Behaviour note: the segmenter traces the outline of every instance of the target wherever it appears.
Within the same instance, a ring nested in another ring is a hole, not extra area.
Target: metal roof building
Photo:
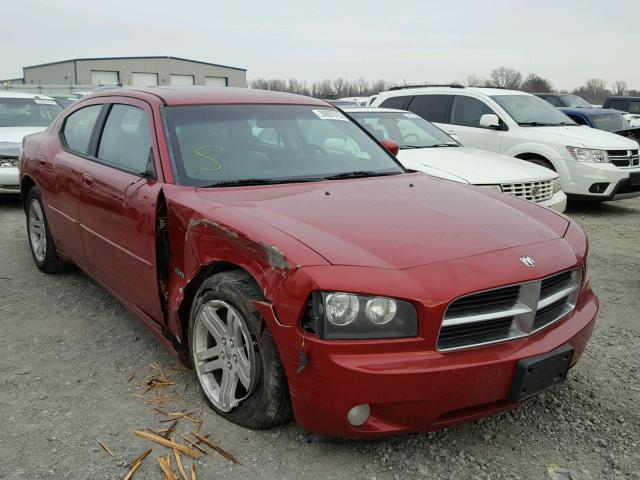
[[[32,86],[41,85],[88,85],[92,86],[121,84],[126,86],[179,85],[198,85],[246,87],[246,69],[170,56],[143,56],[139,57],[123,57],[79,58],[23,67],[23,84]]]

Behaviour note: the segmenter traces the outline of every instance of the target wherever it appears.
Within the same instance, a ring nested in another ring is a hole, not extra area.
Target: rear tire
[[[266,429],[282,424],[291,418],[291,407],[287,382],[277,349],[270,332],[266,326],[261,330],[262,317],[251,301],[262,297],[252,276],[241,270],[233,270],[214,275],[203,282],[198,291],[191,310],[188,334],[190,359],[196,372],[203,395],[211,408],[221,416],[234,423],[252,429]]]
[[[53,237],[48,224],[44,208],[38,188],[34,186],[29,191],[27,195],[25,207],[27,230],[29,245],[36,266],[43,272],[49,274],[57,274],[64,270],[66,264],[58,255]]]

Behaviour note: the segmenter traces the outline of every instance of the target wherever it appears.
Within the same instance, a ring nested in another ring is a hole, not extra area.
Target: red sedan
[[[269,428],[294,417],[305,429],[334,436],[365,437],[438,428],[509,409],[562,380],[583,351],[593,328],[599,305],[586,276],[587,239],[581,229],[567,217],[531,203],[502,194],[406,171],[382,145],[332,105],[306,97],[245,89],[157,88],[105,90],[81,99],[61,114],[48,130],[25,138],[21,159],[21,190],[26,212],[29,243],[36,266],[46,273],[58,273],[67,263],[78,266],[126,305],[172,353],[193,365],[206,400],[223,417],[249,428]]]

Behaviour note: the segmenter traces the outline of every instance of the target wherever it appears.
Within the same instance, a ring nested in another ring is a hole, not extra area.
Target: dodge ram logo
[[[534,267],[536,264],[535,260],[532,258],[528,256],[522,256],[524,257],[520,257],[520,259],[526,266],[530,267]]]

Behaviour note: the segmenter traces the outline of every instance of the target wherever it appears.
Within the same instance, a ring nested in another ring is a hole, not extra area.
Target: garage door
[[[91,70],[91,83],[93,86],[106,85],[117,85],[119,82],[119,75],[117,71],[105,71]]]
[[[170,77],[170,85],[194,85],[194,79],[193,75],[183,75],[171,74]]]
[[[158,74],[154,73],[137,73],[133,72],[132,75],[132,86],[158,86]]]
[[[228,86],[227,78],[225,77],[220,77],[206,76],[205,79],[205,84],[208,86],[219,86],[224,87]]]

